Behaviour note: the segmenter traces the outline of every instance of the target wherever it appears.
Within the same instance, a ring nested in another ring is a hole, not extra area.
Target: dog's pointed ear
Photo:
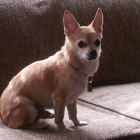
[[[100,32],[102,32],[103,28],[103,14],[101,9],[99,7],[95,15],[94,19],[90,25],[91,26],[96,30]]]
[[[63,21],[64,29],[64,33],[68,36],[72,35],[76,30],[76,29],[80,27],[80,26],[73,15],[68,11],[67,10],[64,12]]]

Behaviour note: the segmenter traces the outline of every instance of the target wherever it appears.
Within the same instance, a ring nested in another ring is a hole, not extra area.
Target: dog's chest
[[[73,102],[73,101],[77,100],[77,99],[80,95],[81,94],[85,91],[87,83],[84,79],[84,81],[80,80],[82,81],[75,81],[75,82],[71,88],[71,92],[70,90],[71,94],[70,92],[68,99],[68,104]]]

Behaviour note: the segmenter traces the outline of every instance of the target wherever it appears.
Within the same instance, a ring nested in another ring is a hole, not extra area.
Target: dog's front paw
[[[80,121],[77,123],[75,123],[75,126],[83,126],[88,125],[88,122],[84,121]]]
[[[64,123],[60,124],[57,124],[58,130],[58,131],[62,131],[66,130],[66,128],[64,124]]]
[[[75,129],[70,128],[67,128],[59,130],[61,132],[71,132]]]
[[[63,125],[59,125],[58,127],[58,131],[63,132],[69,132],[74,131],[72,130],[74,129],[65,127],[64,123]]]

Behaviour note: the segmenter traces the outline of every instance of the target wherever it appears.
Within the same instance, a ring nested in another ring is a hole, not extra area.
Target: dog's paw
[[[27,126],[27,129],[48,129],[49,126],[50,128],[50,125],[46,123],[33,123],[35,124],[31,124]]]
[[[70,128],[67,128],[63,129],[59,129],[60,132],[71,132],[75,129]]]
[[[80,126],[88,125],[88,122],[84,121],[80,121]]]
[[[63,132],[70,132],[74,130],[71,128],[66,127],[64,124],[59,124],[58,127],[58,131]]]
[[[75,129],[70,128],[66,128],[65,131],[67,132],[71,132]]]
[[[38,121],[34,123],[27,126],[28,129],[47,129],[51,126],[45,122]]]
[[[84,121],[80,121],[76,124],[74,125],[77,126],[83,126],[88,125],[88,122]]]
[[[46,123],[47,124],[40,124],[40,129],[45,130],[49,128],[50,126],[50,125]]]

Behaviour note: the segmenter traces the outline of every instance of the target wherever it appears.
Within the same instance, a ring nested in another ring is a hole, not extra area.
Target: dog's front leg
[[[66,129],[65,124],[63,122],[65,107],[65,102],[62,98],[58,97],[57,97],[53,99],[53,102],[55,114],[55,123],[57,124],[58,130],[60,130],[61,131]]]
[[[84,121],[79,121],[77,118],[77,100],[67,106],[69,117],[70,121],[71,119],[72,121],[73,122],[75,126],[81,126],[89,124],[88,123]]]

